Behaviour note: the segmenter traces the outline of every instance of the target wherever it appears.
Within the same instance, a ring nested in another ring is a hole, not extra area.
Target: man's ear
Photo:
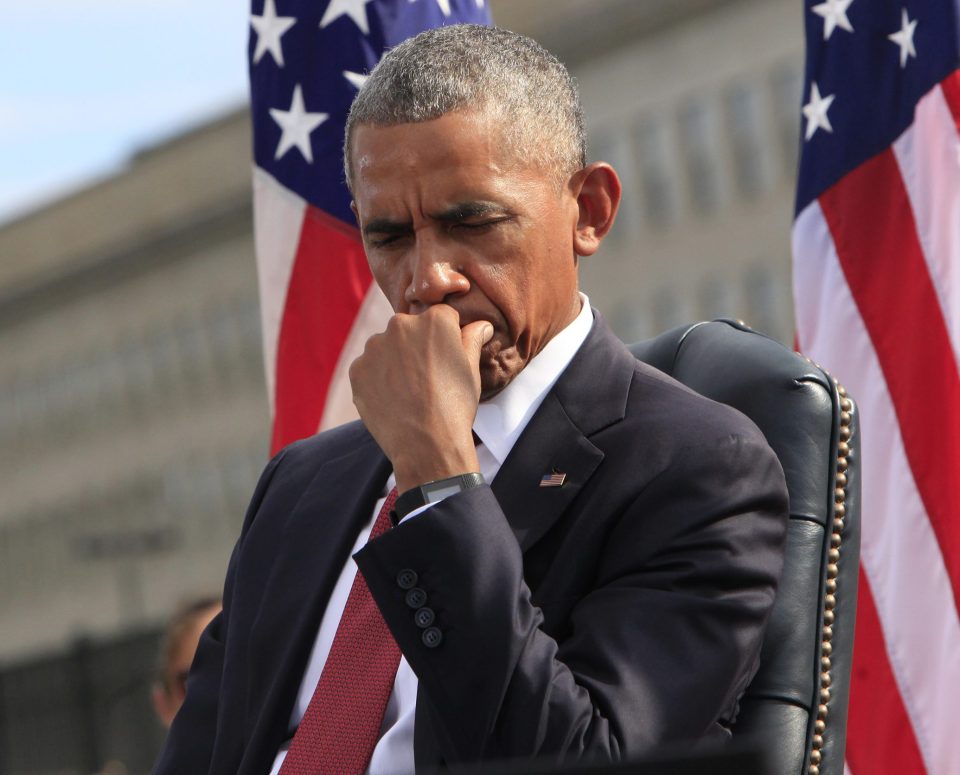
[[[619,178],[613,168],[605,162],[595,162],[582,169],[571,178],[570,184],[578,205],[579,211],[574,237],[574,245],[575,253],[580,256],[589,256],[596,252],[601,242],[614,223],[621,197],[621,186]]]
[[[359,215],[357,207],[355,201],[351,198],[350,208],[353,213],[358,226],[359,228],[360,222]]]

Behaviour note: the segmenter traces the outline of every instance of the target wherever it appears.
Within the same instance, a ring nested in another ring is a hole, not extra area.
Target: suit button
[[[418,580],[418,574],[411,569],[404,569],[398,572],[396,580],[399,587],[405,590],[409,590],[415,586]]]
[[[405,597],[405,602],[410,608],[417,609],[423,607],[427,601],[427,594],[423,589],[416,587],[408,590]]]
[[[442,642],[443,636],[439,628],[435,627],[429,627],[422,632],[422,641],[427,648],[436,648]]]
[[[433,624],[435,617],[434,611],[428,607],[422,607],[415,612],[414,619],[416,625],[421,628],[426,628]]]

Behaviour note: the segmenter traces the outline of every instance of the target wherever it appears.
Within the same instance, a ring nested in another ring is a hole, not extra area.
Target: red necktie
[[[314,775],[318,773],[361,774],[366,770],[376,744],[384,713],[397,674],[400,652],[359,570],[350,592],[329,653],[314,693],[293,739],[279,775]],[[370,533],[370,540],[383,533],[390,525],[389,514],[398,496],[395,486],[387,496]]]

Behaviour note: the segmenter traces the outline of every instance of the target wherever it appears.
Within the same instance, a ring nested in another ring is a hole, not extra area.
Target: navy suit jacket
[[[396,640],[419,680],[415,732],[417,769],[462,762],[536,756],[619,760],[643,753],[661,742],[724,736],[736,713],[737,700],[755,671],[763,633],[782,567],[788,501],[780,464],[756,427],[740,413],[695,394],[632,356],[597,316],[590,335],[519,438],[492,485],[457,494],[369,543],[355,558]],[[280,745],[289,736],[288,721],[327,599],[390,471],[390,464],[359,421],[291,445],[272,460],[260,479],[229,565],[222,612],[204,632],[190,676],[185,703],[173,726],[155,772],[266,775]],[[404,569],[415,570],[442,635],[439,646],[426,646],[396,577]],[[563,487],[540,488],[540,477],[555,470],[567,474]]]

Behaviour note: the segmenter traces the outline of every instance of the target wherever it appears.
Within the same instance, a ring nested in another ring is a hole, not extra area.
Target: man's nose
[[[433,305],[443,303],[451,296],[465,294],[470,290],[470,284],[461,267],[449,248],[446,249],[435,241],[428,238],[423,241],[419,240],[415,252],[411,257],[412,262],[411,281],[405,293],[405,299],[410,306],[412,313],[420,312]]]

